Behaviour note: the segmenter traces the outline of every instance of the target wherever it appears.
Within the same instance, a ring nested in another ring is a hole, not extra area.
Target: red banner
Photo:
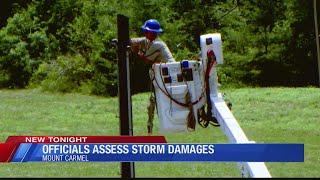
[[[9,162],[13,156],[15,152],[19,145],[19,143],[0,143],[0,162]]]

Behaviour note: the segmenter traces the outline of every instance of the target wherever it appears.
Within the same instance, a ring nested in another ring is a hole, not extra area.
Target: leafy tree
[[[0,30],[0,69],[1,73],[0,82],[0,87],[11,88],[22,88],[26,86],[32,74],[31,67],[31,62],[30,55],[28,51],[28,44],[26,43],[27,37],[23,35],[26,34],[33,28],[31,19],[27,11],[24,10],[21,14],[16,14],[8,20],[8,25],[4,28]]]
[[[117,95],[117,61],[115,44],[110,41],[117,37],[117,14],[123,14],[129,17],[130,37],[142,36],[141,25],[148,19],[157,19],[161,24],[164,31],[160,36],[167,44],[176,60],[193,59],[199,51],[199,36],[206,33],[221,33],[223,42],[224,64],[218,68],[219,79],[223,84],[265,86],[297,86],[316,85],[318,80],[316,53],[314,38],[313,9],[311,0],[277,0],[273,1],[251,0],[183,0],[152,0],[148,1],[140,0],[110,0],[106,1],[100,0],[46,0],[34,1],[2,0],[1,5],[1,10],[0,31],[0,88],[9,88],[40,87],[47,90],[67,92],[81,92],[98,95],[111,96]],[[149,66],[144,64],[132,54],[130,58],[131,86],[132,93],[143,92],[147,90],[149,79],[148,71]]]

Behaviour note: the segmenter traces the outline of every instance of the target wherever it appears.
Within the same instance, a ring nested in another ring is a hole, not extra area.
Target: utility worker
[[[145,37],[137,38],[132,38],[130,42],[131,42],[131,50],[138,55],[139,59],[141,59],[145,64],[152,65],[155,63],[166,63],[175,62],[175,61],[169,49],[165,43],[161,40],[158,34],[164,31],[160,28],[160,24],[156,19],[147,20],[141,28],[144,32]],[[148,113],[148,120],[147,124],[148,134],[151,136],[153,127],[154,111],[155,110],[156,102],[154,95],[152,81],[151,83],[150,89],[151,91],[151,95],[149,99],[149,106],[147,107]]]
[[[133,52],[137,54],[140,59],[146,64],[163,63],[171,62],[175,62],[175,61],[169,49],[166,44],[162,41],[158,35],[158,34],[163,32],[164,31],[160,28],[160,24],[157,20],[153,19],[149,19],[145,23],[141,28],[144,32],[145,37],[139,38],[132,38],[131,41],[131,48]]]

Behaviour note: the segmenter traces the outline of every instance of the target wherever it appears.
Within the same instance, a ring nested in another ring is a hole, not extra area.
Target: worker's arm
[[[155,63],[160,63],[160,61],[153,60],[155,61],[151,60],[150,60],[143,55],[145,54],[140,51],[138,54],[139,58],[146,64],[150,64],[151,65]]]
[[[140,47],[139,43],[133,43],[132,42],[131,47],[132,52],[138,54],[140,49]]]
[[[145,42],[145,38],[132,38],[131,40],[130,38],[130,43],[131,49],[133,53],[138,54],[138,53]]]
[[[135,43],[131,43],[131,48],[132,52],[138,55],[139,59],[141,59],[145,64],[149,64],[151,65],[157,62],[155,61],[149,60],[149,59],[145,57],[143,52],[140,51],[140,44],[136,42]]]
[[[144,56],[144,53],[140,51],[140,46],[139,42],[131,40],[131,48],[132,52],[138,55],[139,59],[140,59],[146,64],[151,64],[151,65],[155,62],[148,59]]]

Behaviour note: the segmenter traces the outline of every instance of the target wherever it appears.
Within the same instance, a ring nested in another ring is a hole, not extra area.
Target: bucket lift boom
[[[160,133],[164,134],[190,131],[194,131],[200,117],[198,111],[207,103],[207,97],[212,106],[211,111],[212,116],[218,121],[221,129],[228,139],[229,143],[256,143],[248,140],[231,111],[225,102],[222,96],[218,91],[219,86],[216,69],[216,64],[223,64],[223,58],[221,36],[219,33],[207,34],[200,36],[201,55],[202,61],[183,60],[179,62],[159,64],[153,64],[151,77],[155,90]],[[238,164],[243,177],[272,177],[266,167],[264,162],[244,162]],[[209,95],[206,91],[206,86],[209,86]],[[192,100],[188,103],[186,96]],[[192,127],[190,129],[190,123],[194,123]],[[207,77],[209,83],[205,82]],[[194,118],[190,120],[191,114]],[[211,61],[214,56],[214,62]],[[190,110],[190,104],[193,106]]]

